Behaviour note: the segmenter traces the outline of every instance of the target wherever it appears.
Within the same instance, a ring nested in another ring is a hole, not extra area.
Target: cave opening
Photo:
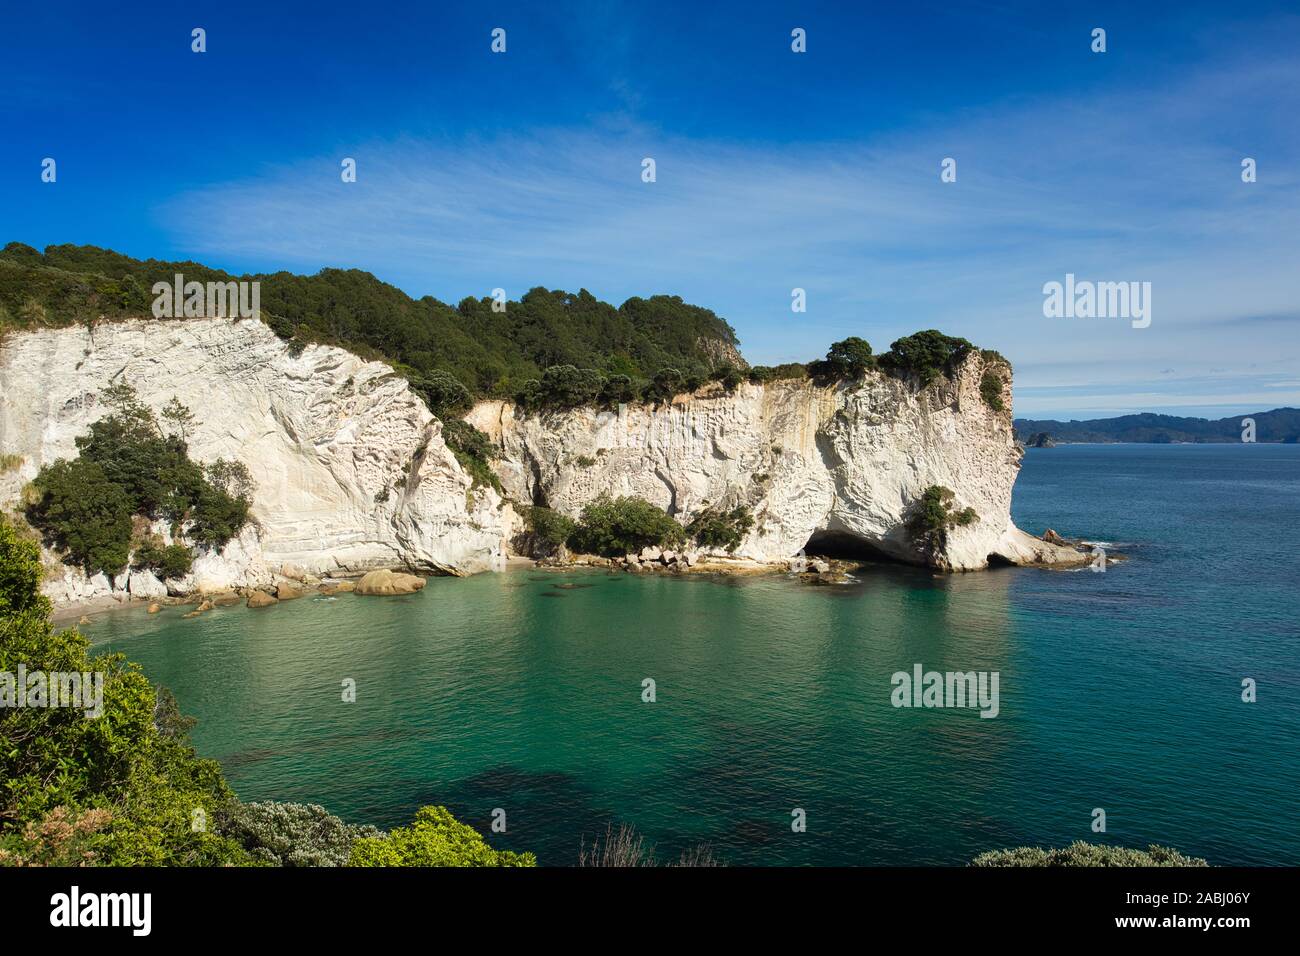
[[[813,533],[803,548],[805,556],[854,560],[896,563],[898,558],[858,536],[848,532],[823,530]]]

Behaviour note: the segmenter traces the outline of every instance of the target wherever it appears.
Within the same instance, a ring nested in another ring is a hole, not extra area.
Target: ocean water
[[[608,822],[634,824],[664,860],[704,841],[729,865],[960,865],[985,849],[1090,839],[1132,846],[1162,843],[1219,864],[1300,864],[1300,619],[1295,604],[1300,588],[1300,445],[1065,446],[1027,451],[1012,510],[1020,527],[1103,541],[1130,559],[1101,572],[1010,569],[946,577],[883,564],[863,565],[853,585],[814,588],[782,577],[711,579],[529,571],[431,580],[420,594],[398,598],[308,598],[258,612],[231,606],[185,621],[182,609],[104,614],[85,630],[98,645],[125,652],[199,720],[193,739],[202,754],[218,759],[240,797],[320,803],[350,821],[400,826],[423,804],[440,803],[486,833],[496,807],[506,810],[507,832],[489,837],[496,847],[536,851],[542,864],[569,865]],[[891,675],[920,663],[926,670],[998,672],[999,714],[986,720],[977,709],[893,707]],[[341,702],[341,681],[356,680],[357,702]],[[1241,701],[1243,678],[1257,681],[1257,702]],[[1096,807],[1106,811],[1106,833],[1091,831]],[[645,678],[655,680],[656,702],[641,700]],[[806,832],[791,830],[794,810],[805,812]]]

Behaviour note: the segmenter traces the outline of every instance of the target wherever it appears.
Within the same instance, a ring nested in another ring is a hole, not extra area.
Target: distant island
[[[1017,439],[1029,447],[1047,447],[1059,443],[1242,443],[1246,419],[1254,420],[1256,442],[1295,443],[1300,439],[1300,409],[1286,407],[1215,420],[1147,413],[1083,421],[1034,420],[1017,418],[1013,423]]]

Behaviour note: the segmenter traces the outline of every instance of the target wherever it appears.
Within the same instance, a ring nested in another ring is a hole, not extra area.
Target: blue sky
[[[1222,416],[1300,402],[1300,15],[1283,4],[981,3],[845,4],[551,3],[291,4],[219,3],[12,5],[0,41],[0,241],[93,243],[142,257],[191,258],[239,272],[361,267],[413,294],[453,301],[503,286],[513,298],[533,286],[588,290],[617,304],[633,294],[677,293],[728,318],[751,362],[808,360],[845,335],[860,334],[881,351],[897,336],[932,326],[1002,351],[1016,366],[1016,415],[1086,418],[1141,410]],[[1042,286],[1069,273],[1088,280],[1152,282],[1152,323],[1044,317]],[[340,182],[341,158],[357,159],[357,183]],[[1259,182],[1241,183],[1240,161],[1256,158]],[[57,159],[58,183],[40,182],[40,161]],[[206,28],[208,52],[190,52],[192,27]],[[507,53],[490,53],[492,28],[507,30]],[[1092,28],[1107,29],[1107,53],[1090,52]],[[806,29],[808,53],[790,52],[792,28]],[[939,181],[943,158],[957,159],[957,183]],[[791,288],[807,290],[807,313],[791,312]],[[657,182],[640,181],[642,158],[656,159]]]

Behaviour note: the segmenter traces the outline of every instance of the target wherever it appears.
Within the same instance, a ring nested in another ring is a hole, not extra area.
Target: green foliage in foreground
[[[61,459],[41,469],[32,483],[33,499],[27,510],[27,519],[57,548],[90,573],[101,571],[114,575],[126,567],[131,550],[132,517],[165,518],[172,523],[174,537],[183,534],[200,545],[221,548],[247,523],[252,481],[242,463],[219,460],[206,467],[190,460],[183,432],[165,433],[151,409],[139,402],[130,386],[120,384],[105,390],[104,397],[114,410],[91,425],[88,433],[75,439],[80,455],[71,461]],[[137,565],[161,568],[169,576],[186,573],[188,565],[176,550],[161,551],[150,543]],[[167,411],[169,421],[180,422],[189,412],[173,400]]]
[[[1035,847],[1024,847],[985,852],[974,858],[969,865],[977,867],[1207,867],[1207,860],[1186,856],[1174,849],[1153,845],[1143,850],[1077,841],[1066,847],[1047,849]]]
[[[418,867],[441,866],[465,867],[474,866],[500,867],[515,866],[526,867],[537,866],[533,853],[517,853],[492,849],[477,831],[455,819],[446,808],[439,806],[426,806],[417,811],[413,824],[409,827],[395,829],[385,836],[358,839],[352,848],[350,865],[364,867]]]
[[[0,516],[0,675],[26,671],[103,674],[102,714],[91,718],[82,707],[0,706],[0,866],[200,866],[237,865],[338,866],[353,860],[359,865],[536,865],[533,855],[493,851],[476,832],[439,807],[421,809],[413,827],[386,835],[374,827],[349,825],[316,806],[274,803],[239,804],[215,761],[198,758],[188,739],[194,720],[182,716],[172,694],[154,686],[121,654],[91,655],[88,640],[74,629],[54,631],[49,600],[40,594],[40,547],[19,537]],[[0,694],[14,691],[0,679]]]
[[[616,557],[640,551],[644,547],[680,547],[686,543],[687,535],[685,529],[662,509],[641,498],[633,496],[614,498],[603,494],[583,508],[578,526],[570,537],[569,545],[574,551],[608,557]]]
[[[39,593],[39,550],[34,543],[19,540],[10,526],[0,518],[0,673],[15,673],[21,663],[29,670],[103,674],[102,716],[91,718],[81,709],[66,707],[0,707],[0,864],[17,865],[93,863],[103,865],[213,865],[250,862],[240,845],[215,834],[193,830],[196,809],[211,821],[235,802],[216,762],[198,758],[189,743],[184,722],[174,719],[167,695],[160,695],[136,666],[119,654],[91,655],[87,639],[73,629],[57,632],[51,627],[49,601]]]
[[[384,833],[373,826],[348,824],[318,805],[271,802],[237,804],[220,826],[221,832],[239,843],[255,859],[270,865],[292,867],[335,867],[348,865],[354,845],[358,840],[384,838]]]

